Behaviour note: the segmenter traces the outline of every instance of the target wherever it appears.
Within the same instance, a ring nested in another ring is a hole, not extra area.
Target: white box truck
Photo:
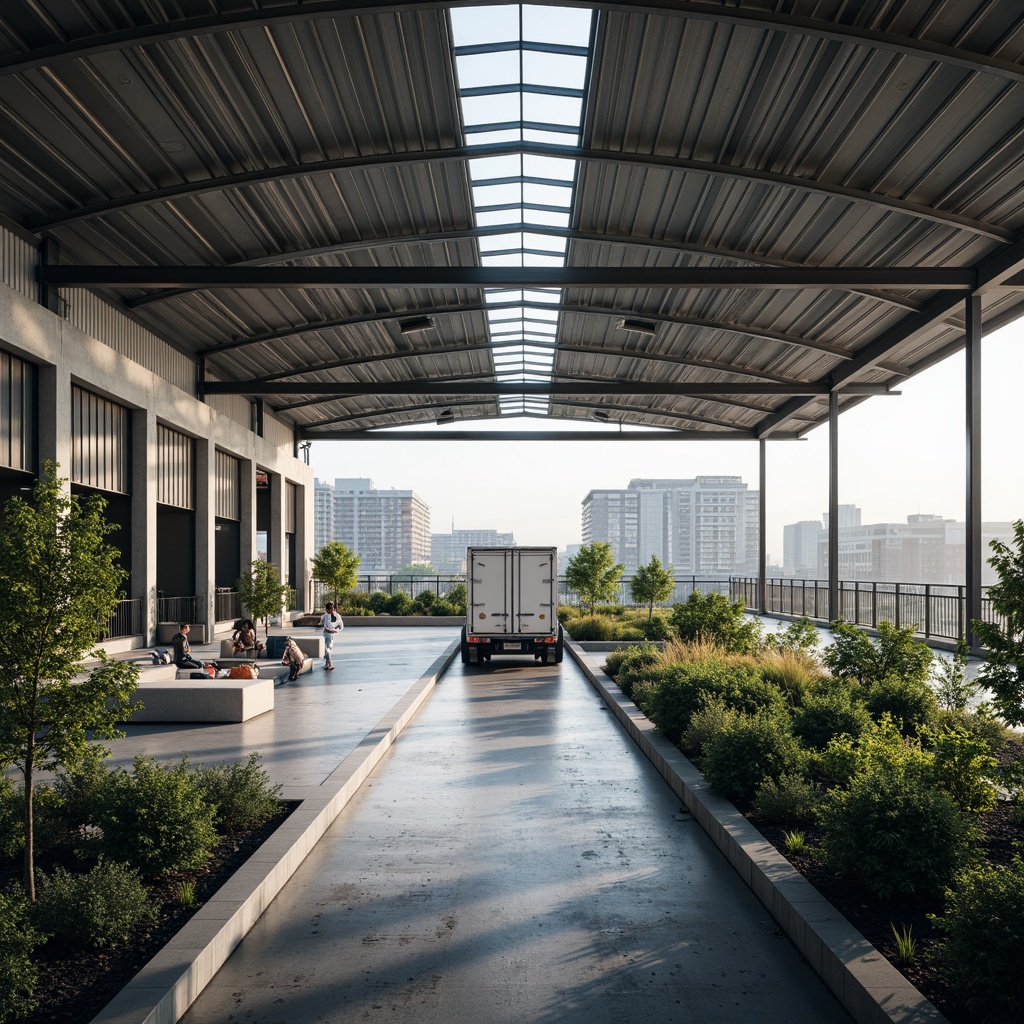
[[[461,645],[462,661],[468,664],[480,663],[490,659],[493,654],[531,655],[543,662],[561,662],[563,657],[563,632],[557,617],[557,570],[556,549],[531,547],[469,547],[467,551],[467,621],[462,631]]]

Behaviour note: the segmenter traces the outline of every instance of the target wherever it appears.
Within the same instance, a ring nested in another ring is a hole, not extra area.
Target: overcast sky
[[[632,478],[684,478],[713,474],[740,475],[753,490],[758,487],[758,447],[756,442],[322,442],[313,443],[310,462],[318,478],[369,477],[378,488],[412,489],[431,507],[431,531],[490,528],[513,532],[518,543],[563,546],[581,541],[581,502],[591,488],[625,488]],[[964,359],[962,352],[900,386],[901,397],[873,397],[840,417],[840,502],[860,505],[865,523],[904,520],[909,513],[931,513],[962,520],[965,506]],[[986,337],[983,346],[983,519],[1001,521],[1024,517],[1024,456],[1021,452],[1021,383],[1024,379],[1024,320]],[[827,427],[821,427],[799,442],[772,442],[767,447],[768,552],[771,562],[782,563],[782,526],[803,519],[820,519],[827,508]],[[531,420],[501,422],[532,430],[544,424]],[[495,420],[468,424],[477,429],[495,429]]]

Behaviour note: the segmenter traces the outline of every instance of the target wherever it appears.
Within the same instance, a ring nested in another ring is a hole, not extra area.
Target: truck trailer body
[[[544,662],[561,662],[563,655],[563,631],[557,617],[557,570],[556,549],[533,547],[469,547],[467,551],[467,620],[462,632],[462,661],[467,664],[485,662],[494,654],[530,655]]]

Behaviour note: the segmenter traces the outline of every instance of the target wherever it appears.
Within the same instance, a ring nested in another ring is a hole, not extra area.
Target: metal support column
[[[758,610],[762,615],[766,613],[766,442],[766,438],[760,438],[759,443],[759,511],[758,534],[758,581],[757,596]]]
[[[828,618],[831,623],[840,617],[839,586],[839,549],[838,480],[838,394],[834,391],[829,394],[829,483],[828,502],[829,506],[828,535]]]
[[[966,459],[966,563],[965,568],[967,641],[974,650],[978,645],[971,626],[972,620],[981,619],[982,531],[981,482],[981,349],[982,329],[980,296],[972,295],[967,298],[965,307]]]

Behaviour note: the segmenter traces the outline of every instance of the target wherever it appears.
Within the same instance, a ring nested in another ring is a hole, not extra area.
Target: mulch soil
[[[94,1018],[242,865],[281,824],[297,805],[285,802],[274,818],[257,827],[232,833],[224,837],[203,870],[164,877],[148,885],[153,901],[159,908],[155,921],[144,926],[126,940],[100,949],[73,947],[52,940],[35,951],[34,958],[39,968],[39,979],[35,991],[36,1009],[29,1015],[13,1019],[11,1024],[85,1024]],[[60,863],[70,871],[80,864],[69,849],[40,859],[38,866],[49,872]],[[187,909],[179,903],[178,888],[181,881],[193,881],[197,905]],[[21,877],[20,865],[0,869],[0,887],[9,879]]]
[[[972,1016],[957,1000],[928,954],[944,936],[928,916],[941,913],[945,910],[942,899],[925,902],[908,898],[874,898],[859,887],[828,869],[814,851],[820,849],[821,829],[814,827],[803,827],[808,852],[793,855],[787,851],[784,836],[789,829],[768,824],[747,808],[744,813],[774,847],[827,899],[923,994],[954,1024],[972,1024]],[[983,857],[990,864],[1010,864],[1015,854],[1024,854],[1024,825],[1013,821],[1009,805],[1001,802],[994,810],[978,815],[978,823],[982,833]],[[894,925],[900,931],[909,926],[917,943],[913,964],[900,964],[892,929]],[[1024,753],[1024,744],[1010,741],[996,754],[1003,765]]]

